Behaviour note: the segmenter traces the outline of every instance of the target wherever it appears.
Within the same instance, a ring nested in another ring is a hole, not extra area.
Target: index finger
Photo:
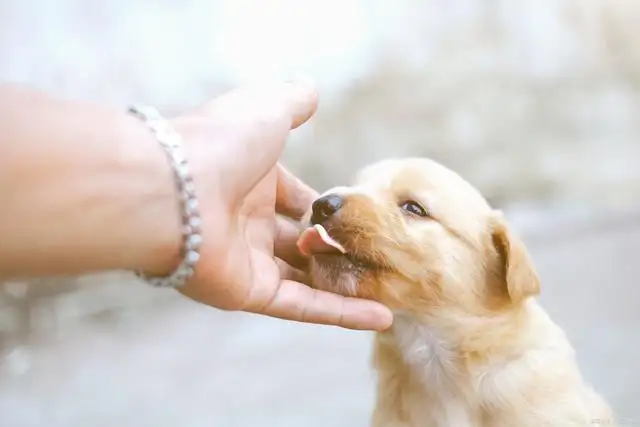
[[[297,82],[258,85],[239,88],[217,97],[202,109],[203,116],[215,124],[215,131],[209,135],[212,141],[219,140],[224,142],[225,157],[235,160],[228,162],[225,168],[225,175],[231,177],[230,182],[234,194],[245,195],[272,170],[280,158],[290,131],[307,121],[316,112],[318,101],[317,92],[311,84],[305,81]]]
[[[295,129],[310,119],[316,111],[318,106],[318,94],[314,83],[304,78],[287,82],[273,82],[244,86],[233,89],[215,98],[204,107],[203,112],[222,118],[229,119],[235,122],[243,118],[247,118],[264,122],[277,122],[278,126],[284,126],[286,131]],[[256,150],[262,147],[256,145]]]
[[[277,168],[278,177],[277,179],[276,202],[276,212],[295,220],[300,220],[311,206],[314,200],[318,197],[318,193],[286,169],[282,164],[278,163]]]
[[[382,304],[373,301],[342,296],[328,292],[310,288],[304,284],[288,280],[282,280],[276,294],[267,306],[261,309],[259,313],[283,319],[308,323],[334,325],[349,329],[360,330],[383,331],[390,327],[393,320],[393,316],[390,310]]]

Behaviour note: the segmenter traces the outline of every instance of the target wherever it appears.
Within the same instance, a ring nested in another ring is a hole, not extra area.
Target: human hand
[[[203,244],[194,277],[180,292],[197,301],[225,310],[240,310],[303,322],[329,324],[355,329],[384,330],[392,323],[392,313],[377,302],[345,297],[313,289],[302,283],[306,261],[299,252],[295,244],[300,231],[296,224],[318,194],[286,170],[278,162],[290,131],[307,121],[317,109],[317,94],[311,86],[298,83],[288,83],[241,89],[229,92],[198,108],[187,112],[173,120],[173,125],[182,136],[194,178],[202,219]]]

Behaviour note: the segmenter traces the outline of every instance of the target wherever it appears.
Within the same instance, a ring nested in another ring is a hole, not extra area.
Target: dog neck
[[[453,340],[448,337],[439,328],[432,326],[410,314],[397,311],[394,315],[394,321],[391,332],[393,339],[393,343],[397,348],[402,356],[405,363],[409,366],[413,366],[441,368],[447,367],[456,357],[456,347]]]
[[[458,372],[460,358],[456,342],[441,329],[411,315],[403,312],[395,312],[393,327],[384,341],[394,346],[401,357],[401,362],[426,383],[435,383],[440,385],[450,377]]]
[[[527,330],[539,327],[545,323],[545,315],[541,320],[540,311],[535,301],[531,300],[518,309],[490,316],[466,316],[461,314],[433,315],[418,316],[404,312],[395,312],[394,317],[394,325],[382,340],[393,345],[401,356],[403,363],[417,374],[427,376],[429,382],[433,382],[435,376],[439,381],[456,376],[473,376],[471,371],[478,365],[485,366],[518,358],[526,351],[539,345],[531,341],[535,334],[528,334]]]

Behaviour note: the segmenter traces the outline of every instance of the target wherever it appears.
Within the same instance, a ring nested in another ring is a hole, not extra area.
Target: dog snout
[[[311,222],[313,225],[317,224],[321,224],[329,219],[339,211],[344,206],[344,198],[337,194],[329,194],[315,200],[312,205],[312,211]]]

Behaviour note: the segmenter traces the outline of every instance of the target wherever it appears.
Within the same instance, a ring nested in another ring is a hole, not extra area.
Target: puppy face
[[[428,314],[444,308],[480,315],[519,304],[527,297],[538,293],[538,282],[534,269],[522,244],[510,231],[499,213],[492,210],[478,191],[456,174],[431,160],[413,158],[383,161],[367,167],[358,174],[352,186],[332,189],[316,200],[305,218],[310,227],[304,232],[298,243],[300,250],[310,256],[310,273],[313,286],[338,293],[377,300],[394,310],[416,314]]]

